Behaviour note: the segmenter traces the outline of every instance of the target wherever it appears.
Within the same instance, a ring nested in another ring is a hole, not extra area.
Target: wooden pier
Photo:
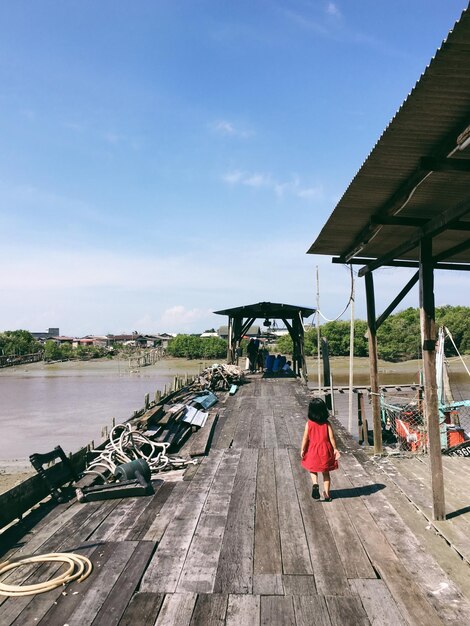
[[[311,500],[309,475],[300,467],[299,450],[309,396],[307,388],[295,379],[263,378],[256,374],[232,396],[220,395],[219,415],[209,453],[200,464],[187,470],[183,478],[155,482],[155,495],[102,502],[44,505],[1,535],[2,561],[12,556],[68,551],[88,555],[95,568],[87,580],[40,595],[0,599],[0,625],[71,625],[202,625],[338,625],[459,624],[470,623],[470,571],[468,567],[467,529],[470,524],[468,481],[448,483],[453,496],[447,499],[451,520],[435,524],[453,524],[453,540],[450,546],[419,510],[432,505],[423,467],[420,478],[415,459],[375,460],[356,444],[336,419],[336,431],[342,453],[339,470],[332,474],[332,503]],[[15,571],[8,579],[9,584],[31,584],[52,574],[58,567],[46,564]],[[444,469],[458,474],[465,459],[446,459],[452,467]],[[339,396],[336,410],[343,410]]]

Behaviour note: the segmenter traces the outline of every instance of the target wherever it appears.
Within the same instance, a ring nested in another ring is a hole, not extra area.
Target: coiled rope
[[[68,564],[67,570],[58,576],[47,581],[30,585],[10,585],[0,582],[0,595],[7,596],[21,596],[32,595],[43,593],[76,580],[80,582],[89,576],[93,568],[91,561],[85,556],[72,553],[51,553],[47,554],[17,559],[13,559],[0,564],[0,576],[11,570],[21,566],[33,563],[56,562],[60,562]]]
[[[166,442],[154,442],[137,430],[130,423],[116,425],[110,432],[109,441],[104,450],[100,451],[93,451],[101,453],[89,465],[85,473],[97,475],[106,480],[105,473],[109,472],[113,473],[118,465],[140,459],[146,459],[152,473],[156,473],[168,469],[177,469],[189,464],[196,464],[197,461],[174,456],[167,456],[166,452],[170,444]]]

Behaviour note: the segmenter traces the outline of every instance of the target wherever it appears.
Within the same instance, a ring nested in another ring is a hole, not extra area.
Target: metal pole
[[[316,319],[317,339],[317,373],[318,391],[321,392],[321,359],[320,330],[320,303],[319,280],[319,269],[317,265],[316,269],[317,299],[317,315]]]

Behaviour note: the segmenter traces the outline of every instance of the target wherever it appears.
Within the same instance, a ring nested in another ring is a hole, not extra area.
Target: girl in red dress
[[[328,420],[329,414],[325,402],[319,398],[314,398],[309,402],[308,415],[308,421],[305,428],[300,451],[301,457],[301,465],[310,473],[312,481],[312,499],[320,499],[318,480],[318,472],[323,474],[324,501],[329,503],[332,499],[330,493],[330,471],[337,469],[340,454],[337,448],[333,430]]]

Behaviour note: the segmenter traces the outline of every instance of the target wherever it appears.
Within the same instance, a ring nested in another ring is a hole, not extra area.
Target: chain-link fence
[[[425,455],[428,451],[428,438],[426,422],[424,412],[424,403],[422,391],[418,391],[413,394],[381,395],[381,406],[384,443],[399,451]],[[464,401],[461,403],[455,401],[452,405],[440,407],[440,429],[441,449],[447,453],[455,453],[460,456],[470,456],[470,404]],[[467,444],[469,449],[468,453],[459,454],[463,449],[467,450]]]

